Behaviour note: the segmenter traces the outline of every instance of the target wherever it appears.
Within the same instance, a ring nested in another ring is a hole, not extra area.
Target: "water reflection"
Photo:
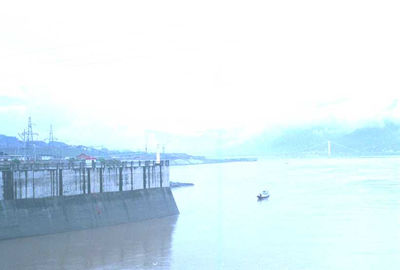
[[[155,219],[137,223],[133,223],[82,231],[27,238],[0,241],[0,269],[130,269],[157,268],[169,268],[172,236],[178,216],[173,216],[160,219]]]

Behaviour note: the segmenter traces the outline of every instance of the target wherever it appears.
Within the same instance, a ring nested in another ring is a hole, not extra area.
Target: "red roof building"
[[[79,155],[75,158],[82,160],[96,160],[96,158],[85,154],[83,153]]]

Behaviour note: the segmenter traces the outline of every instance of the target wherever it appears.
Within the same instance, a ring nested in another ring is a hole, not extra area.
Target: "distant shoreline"
[[[184,166],[193,165],[212,164],[228,163],[237,162],[254,162],[258,161],[258,158],[227,158],[223,159],[188,159],[170,160],[170,166]]]
[[[393,158],[400,158],[400,155],[373,155],[369,156],[332,156],[331,157],[325,156],[260,156],[257,158],[238,158],[228,159],[230,158],[224,159],[188,159],[170,160],[170,166],[188,166],[195,165],[216,164],[226,163],[241,162],[256,162],[258,161],[276,159],[274,160],[301,159],[363,159],[374,158],[378,159]]]

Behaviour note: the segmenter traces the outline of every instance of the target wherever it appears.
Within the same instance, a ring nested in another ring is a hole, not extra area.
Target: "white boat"
[[[263,191],[259,194],[257,196],[258,199],[260,200],[269,198],[270,195],[269,195],[268,191],[264,191],[266,190]]]

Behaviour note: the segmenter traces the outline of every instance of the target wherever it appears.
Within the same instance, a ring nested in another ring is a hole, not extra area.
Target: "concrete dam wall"
[[[2,194],[0,201],[0,240],[5,239],[78,230],[138,221],[179,214],[176,204],[169,186],[169,162],[163,162],[159,164],[152,162],[135,163],[131,162],[110,166],[93,164],[68,167],[63,165],[48,164],[44,166],[11,166],[2,168],[0,190]]]

